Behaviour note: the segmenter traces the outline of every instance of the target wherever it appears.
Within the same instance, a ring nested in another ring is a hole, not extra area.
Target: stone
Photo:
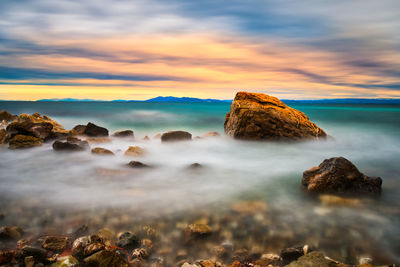
[[[248,263],[253,261],[253,260],[248,250],[246,249],[237,249],[233,254],[233,258],[235,261],[239,261],[241,263]]]
[[[84,262],[85,266],[110,267],[108,266],[119,267],[128,267],[129,265],[126,259],[118,253],[116,251],[106,250],[102,250],[84,259]]]
[[[127,250],[131,250],[135,249],[139,247],[141,243],[140,238],[136,235],[130,232],[125,232],[121,234],[120,234],[116,243],[117,246],[123,248]]]
[[[69,134],[74,136],[77,135],[84,135],[84,134],[86,127],[85,125],[76,125],[74,128],[69,131]]]
[[[93,242],[89,243],[85,248],[84,246],[83,255],[85,256],[89,256],[97,252],[105,249],[105,244],[103,242],[97,241],[98,242]]]
[[[81,151],[85,150],[88,146],[87,142],[84,141],[75,143],[69,142],[55,141],[52,146],[55,151]]]
[[[188,225],[185,229],[185,233],[187,240],[189,240],[207,237],[208,236],[212,234],[212,229],[209,225],[205,224],[197,223],[196,224],[192,224]]]
[[[199,267],[199,266],[195,264],[191,264],[187,262],[185,262],[180,266],[183,267]]]
[[[216,267],[216,265],[213,261],[209,260],[201,260],[199,263],[201,267]]]
[[[326,194],[322,194],[324,195],[319,195],[318,197],[321,203],[325,205],[340,206],[359,206],[360,204],[360,200],[355,198],[348,198],[332,195]]]
[[[29,148],[42,145],[43,144],[43,140],[39,138],[31,136],[25,135],[15,135],[9,142],[9,149],[14,149]]]
[[[6,226],[0,228],[0,241],[3,241],[16,240],[20,239],[24,233],[24,232],[20,227],[14,226],[10,227]]]
[[[114,137],[134,137],[134,132],[131,130],[121,130],[123,131],[118,131],[113,134]]]
[[[115,154],[111,151],[107,149],[99,147],[95,147],[97,148],[93,148],[91,151],[92,154],[103,155],[113,155]]]
[[[133,250],[131,256],[132,259],[138,258],[139,259],[148,259],[150,255],[149,251],[147,249],[143,248],[137,248]]]
[[[25,265],[25,267],[34,267],[35,261],[34,257],[32,256],[27,256],[29,257],[25,257],[24,261]]]
[[[62,125],[57,122],[49,117],[45,115],[41,116],[39,113],[35,113],[31,115],[26,114],[22,114],[18,117],[16,122],[20,128],[27,130],[27,126],[33,127],[35,125],[40,125],[44,126],[47,125],[45,129],[37,129],[33,136],[38,137],[36,132],[41,132],[41,139],[46,135],[45,139],[50,139],[66,137],[68,135],[68,131],[65,130]],[[52,125],[51,131],[47,134],[46,129],[49,128],[48,124]],[[14,123],[13,123],[8,126],[14,125],[11,127],[15,127]],[[32,135],[25,132],[26,133],[21,133],[27,135]],[[35,129],[33,129],[33,132],[35,132]],[[32,130],[28,130],[31,132]]]
[[[224,126],[225,133],[230,136],[236,139],[251,140],[291,141],[314,139],[323,139],[327,137],[326,133],[315,124],[311,122],[305,114],[295,109],[289,107],[277,98],[264,94],[258,93],[238,92],[231,106],[230,112],[226,116]]]
[[[281,251],[280,256],[282,259],[284,265],[286,265],[293,261],[297,260],[297,259],[306,254],[309,252],[309,249],[307,245],[303,246],[301,246],[286,248]]]
[[[348,160],[342,157],[334,157],[323,161],[318,167],[314,167],[303,172],[302,186],[309,192],[314,193],[355,193],[378,194],[381,192],[382,179],[379,177],[369,177],[363,174]]]
[[[8,125],[6,129],[9,136],[13,137],[17,135],[26,135],[36,137],[44,140],[45,139],[49,136],[54,126],[50,123],[46,122],[35,123],[31,121],[23,121],[21,122],[12,122],[12,123]]]
[[[270,265],[275,266],[281,266],[282,264],[282,259],[279,255],[273,254],[262,254],[259,260],[258,259],[255,263],[261,266],[266,266]]]
[[[189,132],[183,131],[168,131],[170,132],[163,133],[161,136],[161,141],[164,142],[185,141],[189,141],[192,140],[192,136]]]
[[[40,262],[44,260],[47,256],[47,252],[45,249],[31,246],[25,246],[17,252],[16,257],[17,258],[25,259],[27,257],[31,256],[34,258],[35,262]]]
[[[71,246],[70,241],[68,237],[60,236],[47,236],[43,242],[42,245],[43,248],[54,252],[57,253],[63,252],[65,250]]]
[[[266,211],[268,207],[266,203],[262,201],[243,201],[236,203],[232,206],[232,210],[240,214],[254,214],[260,212],[264,212]]]
[[[102,228],[97,232],[97,236],[100,237],[104,244],[109,245],[113,244],[114,238],[114,234],[110,229],[106,228]]]
[[[7,144],[9,141],[10,137],[6,131],[5,129],[0,129],[0,145],[3,144]]]
[[[0,112],[0,121],[4,121],[9,122],[11,121],[16,117],[14,116],[8,112],[4,110],[3,110],[1,111]]]
[[[213,137],[218,137],[221,135],[217,132],[209,132],[201,136],[204,138]]]
[[[106,143],[110,143],[113,141],[110,138],[106,137],[90,137],[92,138],[87,138],[86,141],[90,144],[97,144]]]
[[[129,146],[129,148],[125,151],[125,155],[128,156],[138,157],[143,155],[145,152],[146,151],[142,148],[138,146]]]
[[[84,132],[87,136],[95,137],[104,136],[108,136],[109,134],[107,129],[103,127],[98,126],[90,122],[86,125]]]
[[[129,167],[136,168],[146,168],[150,167],[150,166],[141,162],[137,161],[130,161],[128,164]]]
[[[321,267],[329,267],[336,266],[336,264],[332,264],[332,262],[326,259],[324,255],[321,252],[315,251],[307,254],[298,258],[297,260],[290,263],[287,267],[312,267],[316,266]]]
[[[57,257],[57,259],[56,266],[51,265],[51,267],[77,267],[81,266],[78,260],[72,256],[65,256],[61,257]]]

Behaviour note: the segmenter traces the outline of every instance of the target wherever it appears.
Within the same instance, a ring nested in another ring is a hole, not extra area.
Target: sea
[[[334,259],[355,263],[362,257],[369,257],[379,264],[400,263],[400,104],[379,104],[291,103],[290,106],[303,112],[332,138],[325,141],[313,141],[294,143],[254,142],[234,140],[225,136],[223,127],[226,113],[230,110],[230,102],[191,103],[155,102],[42,102],[1,101],[0,108],[14,114],[37,112],[49,116],[69,130],[76,125],[91,122],[107,128],[110,132],[129,129],[134,131],[135,139],[114,139],[110,142],[90,145],[107,148],[114,152],[116,156],[104,157],[93,155],[88,151],[73,153],[58,153],[52,150],[51,142],[28,150],[11,150],[0,146],[0,211],[4,218],[0,220],[0,225],[17,225],[28,231],[55,231],[67,232],[79,222],[103,224],[110,228],[121,228],[122,223],[104,219],[104,213],[125,214],[134,221],[170,220],[175,217],[182,219],[186,213],[195,218],[198,213],[217,214],[222,216],[235,203],[242,201],[263,201],[267,207],[266,214],[255,216],[242,230],[250,229],[252,223],[264,220],[264,228],[260,228],[256,234],[265,236],[260,246],[278,253],[282,248],[306,243],[321,250]],[[325,159],[342,156],[354,163],[361,172],[369,176],[379,176],[383,179],[382,194],[378,197],[360,197],[355,205],[325,205],[316,197],[307,195],[301,188],[302,172],[318,165]],[[163,144],[155,135],[172,130],[184,130],[193,134],[193,141]],[[127,158],[124,153],[129,146],[141,146],[146,152],[143,157],[136,159]],[[131,172],[126,165],[131,160],[138,160],[153,167],[149,169]],[[249,231],[247,236],[234,240],[241,248],[241,242],[248,249],[256,233]],[[221,137],[203,138],[204,134],[211,131],[219,132]],[[202,164],[201,170],[189,171],[187,167],[194,163]]]

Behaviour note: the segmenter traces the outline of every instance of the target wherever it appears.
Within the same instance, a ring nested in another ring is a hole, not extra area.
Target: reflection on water
[[[109,115],[102,118],[85,114],[92,114],[90,110],[79,117],[58,115],[56,119],[68,128],[92,120],[113,130],[128,128],[135,130],[136,139],[132,140],[115,139],[111,142],[95,145],[114,150],[115,156],[105,157],[92,155],[89,151],[68,154],[54,152],[49,144],[29,150],[13,151],[0,147],[0,199],[2,206],[0,213],[5,213],[4,224],[21,226],[29,231],[68,231],[80,224],[87,223],[95,229],[105,227],[120,230],[133,229],[137,223],[158,225],[163,222],[160,232],[167,237],[160,243],[175,247],[180,244],[173,235],[179,228],[179,223],[206,220],[218,232],[213,239],[214,245],[226,240],[231,240],[240,248],[255,249],[260,246],[263,252],[276,252],[285,247],[307,243],[324,251],[331,257],[348,262],[355,262],[360,255],[372,256],[377,263],[387,263],[399,260],[400,242],[400,169],[397,160],[400,156],[399,124],[393,126],[393,111],[376,111],[377,123],[372,125],[370,115],[364,118],[361,112],[373,114],[373,107],[366,111],[344,111],[350,119],[344,120],[345,115],[329,109],[317,111],[309,107],[304,107],[306,113],[334,138],[325,142],[310,142],[294,144],[262,143],[236,141],[225,137],[200,139],[182,143],[162,144],[159,139],[141,140],[144,135],[151,135],[175,127],[191,131],[195,135],[200,135],[209,130],[221,131],[221,116],[230,105],[212,105],[206,114],[195,112],[205,107],[169,106],[157,110],[140,108],[121,113],[111,112],[122,108],[108,110]],[[355,206],[333,206],[325,205],[301,192],[300,184],[303,171],[319,164],[323,159],[335,156],[344,156],[354,163],[362,172],[370,176],[381,176],[383,180],[383,195],[377,199],[363,199]],[[153,167],[148,169],[130,169],[126,165],[132,158],[124,156],[124,151],[131,145],[139,145],[147,151],[139,160]],[[245,217],[242,211],[232,210],[232,206],[243,200],[266,202],[267,208],[251,210]],[[201,163],[202,168],[188,169],[189,164]],[[207,250],[193,255],[208,256]]]

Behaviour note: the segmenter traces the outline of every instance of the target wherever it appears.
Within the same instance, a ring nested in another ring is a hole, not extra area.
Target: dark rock
[[[195,170],[203,168],[203,166],[199,163],[192,163],[194,164],[191,164],[186,168],[190,170]]]
[[[295,247],[292,247],[283,249],[280,254],[280,256],[282,259],[284,265],[286,265],[293,261],[297,260],[300,257],[304,255],[308,252],[308,246],[299,246]]]
[[[107,136],[109,135],[108,131],[106,128],[98,126],[94,124],[89,122],[86,126],[84,131],[84,135],[85,134],[92,137]]]
[[[76,125],[76,126],[68,132],[72,135],[84,135],[84,134],[86,127],[85,125]]]
[[[113,155],[115,154],[111,151],[107,149],[99,147],[95,147],[97,148],[93,148],[91,151],[92,154],[103,155]]]
[[[84,259],[84,262],[85,266],[110,267],[108,266],[119,267],[127,267],[129,266],[127,260],[118,253],[115,251],[106,250],[102,250]]]
[[[302,185],[308,192],[319,193],[366,193],[379,194],[381,191],[382,179],[379,177],[369,177],[363,174],[348,160],[342,157],[335,157],[323,161],[318,167],[314,167],[308,170],[303,173]]]
[[[43,242],[42,247],[45,249],[58,253],[62,252],[71,246],[70,241],[68,237],[60,236],[47,236]]]
[[[209,225],[205,224],[190,224],[185,228],[185,232],[186,240],[189,241],[195,239],[203,238],[208,236],[212,234],[212,229]]]
[[[246,249],[237,249],[233,254],[233,258],[235,261],[239,261],[241,263],[248,263],[252,261],[253,261],[253,259],[250,254],[248,250]]]
[[[15,226],[11,227],[5,226],[0,228],[0,241],[17,240],[24,234],[24,231],[19,227]]]
[[[309,121],[308,117],[303,113],[295,109],[289,107],[276,98],[265,94],[255,93],[239,92],[232,103],[230,112],[226,116],[224,125],[225,133],[229,136],[239,139],[250,140],[269,140],[286,141],[310,139],[326,138],[326,134],[323,130],[313,123]]]
[[[76,238],[86,235],[89,233],[89,227],[85,224],[83,225],[82,225],[76,229],[74,230],[73,235]]]
[[[0,122],[4,120],[4,121],[8,122],[12,120],[14,117],[13,115],[8,112],[4,110],[3,110],[1,111],[0,112]]]
[[[105,249],[105,244],[102,242],[95,242],[88,244],[84,249],[84,256],[88,256],[93,254],[97,252]]]
[[[324,255],[320,252],[315,251],[307,254],[298,258],[297,260],[290,263],[287,267],[312,267],[316,266],[321,267],[344,266],[348,266],[344,264],[340,265],[326,259]]]
[[[31,136],[23,135],[15,135],[9,142],[9,149],[32,148],[31,147],[39,146],[43,144],[43,140],[39,138]]]
[[[181,141],[185,141],[192,140],[192,136],[189,132],[183,131],[170,131],[163,134],[162,134],[161,138],[162,142]]]
[[[7,133],[5,129],[0,129],[0,145],[3,144],[7,144],[9,141],[10,137]]]
[[[21,122],[14,122],[8,125],[6,129],[8,134],[12,137],[16,136],[17,135],[27,135],[36,137],[44,140],[45,139],[49,136],[53,128],[53,124],[46,122],[36,123],[29,121],[25,121]]]
[[[35,260],[37,262],[41,262],[46,259],[47,255],[47,251],[45,249],[31,246],[25,246],[17,252],[16,257],[23,260],[24,259],[27,257],[32,256]]]
[[[113,134],[114,137],[134,137],[134,132],[131,130],[121,130],[123,131],[118,131]]]
[[[14,252],[6,250],[0,250],[0,266],[13,266],[9,263],[14,259]]]
[[[59,151],[81,151],[85,150],[88,146],[87,142],[83,141],[75,143],[69,142],[55,141],[52,146],[54,150]]]
[[[141,162],[137,161],[130,161],[128,164],[129,167],[136,168],[146,168],[150,167],[150,166]]]
[[[141,242],[140,238],[136,235],[130,232],[124,232],[119,236],[119,240],[116,243],[117,246],[123,248],[127,250],[132,250],[137,248],[140,246]]]

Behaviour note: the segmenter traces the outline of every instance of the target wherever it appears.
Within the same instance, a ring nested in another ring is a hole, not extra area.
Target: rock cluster
[[[326,138],[326,133],[315,124],[311,122],[305,114],[295,109],[289,107],[277,98],[263,94],[257,93],[238,92],[235,97],[232,103],[230,112],[226,116],[224,127],[227,135],[237,139],[252,140],[260,140],[287,141],[311,139],[317,139]]]

